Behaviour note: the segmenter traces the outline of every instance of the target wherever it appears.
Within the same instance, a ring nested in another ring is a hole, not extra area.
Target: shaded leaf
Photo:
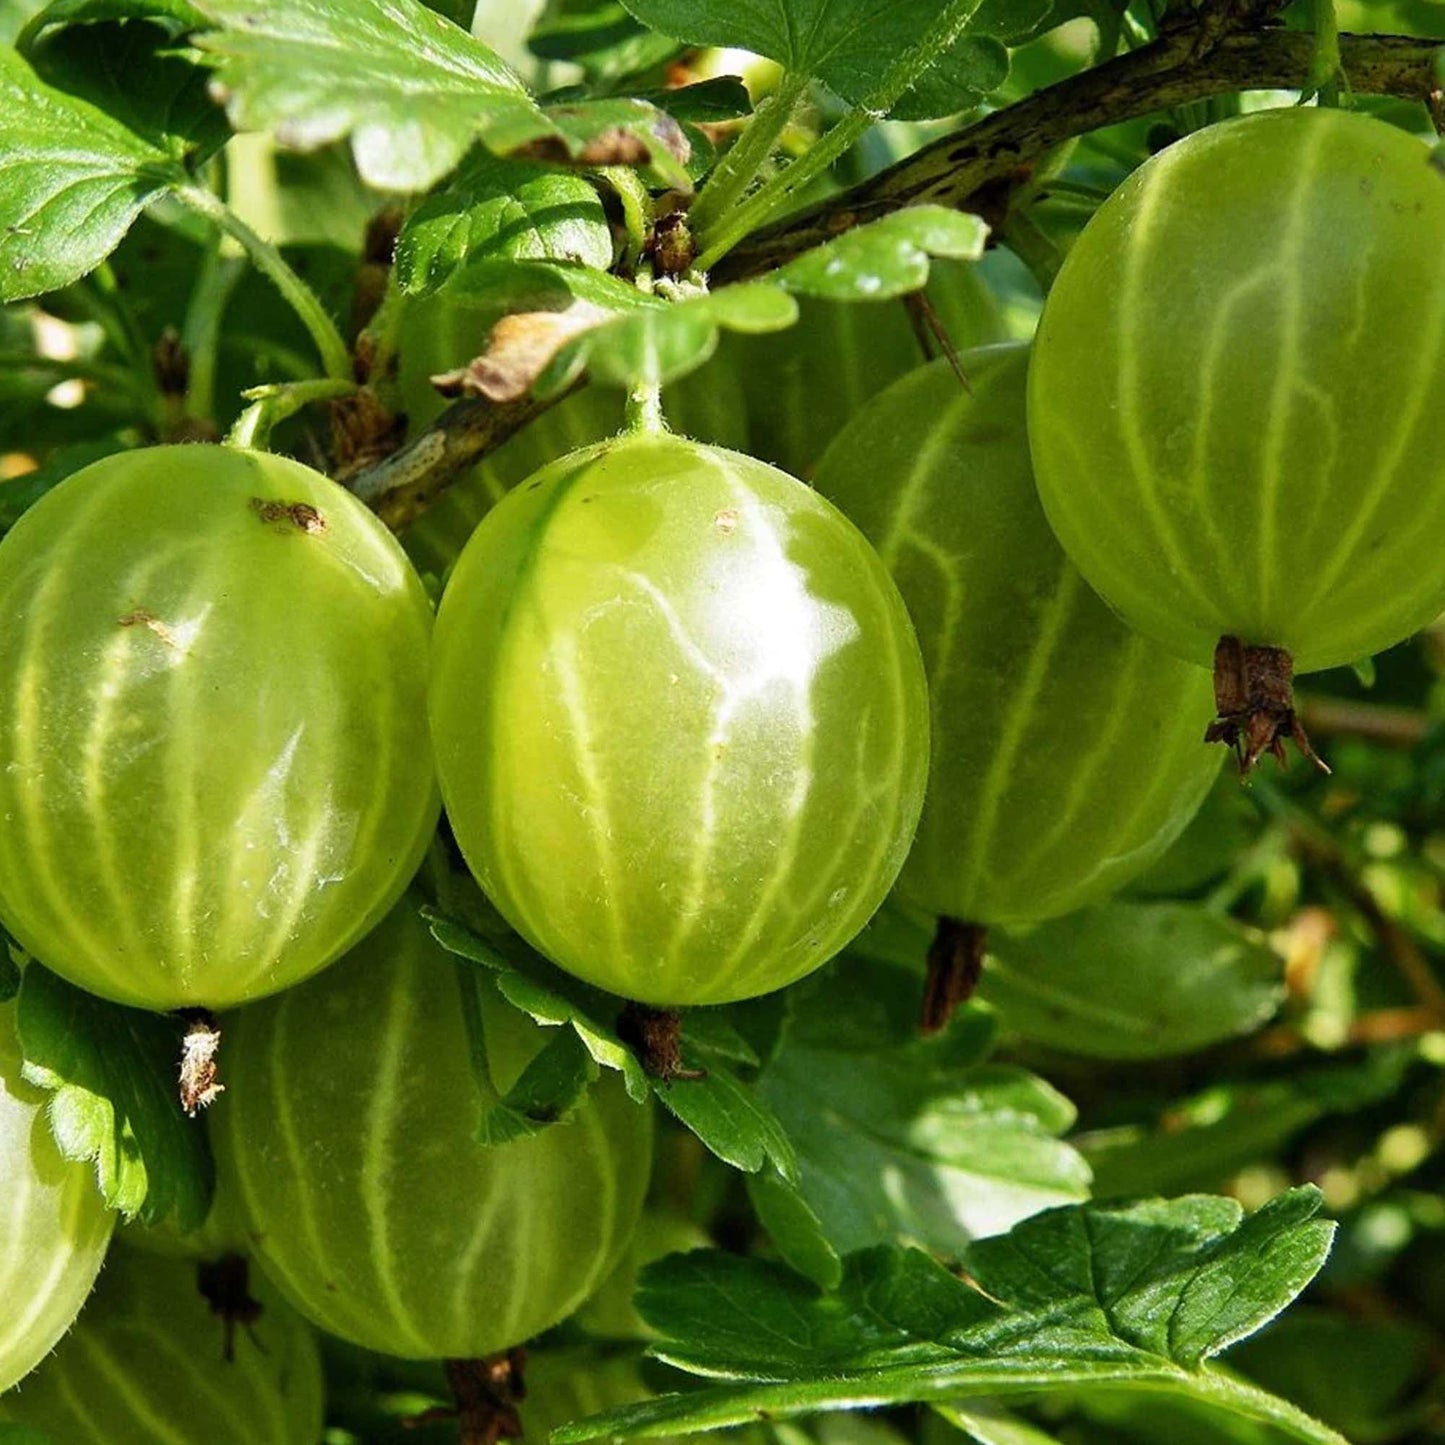
[[[774,1171],[767,1170],[748,1176],[747,1185],[749,1200],[782,1259],[801,1274],[824,1288],[836,1288],[842,1277],[842,1259],[828,1238],[820,1221],[799,1190]]]
[[[204,24],[204,16],[187,0],[52,0],[29,21],[17,41],[17,48],[27,53],[53,30],[64,26],[143,19],[161,28],[173,39]]]
[[[495,157],[485,152],[474,152],[443,190],[426,199],[407,220],[398,240],[395,258],[397,283],[410,295],[428,295],[441,287],[464,265],[485,258],[560,260],[605,270],[612,261],[611,233],[601,201],[592,185],[581,177],[537,164]]]
[[[866,1051],[844,1031],[838,1044],[828,1037],[848,1016],[842,1002],[824,983],[800,997],[786,1041],[762,1076],[760,1087],[798,1151],[801,1196],[831,1248],[840,1255],[895,1238],[917,1243],[952,1258],[963,1254],[971,1239],[1007,1230],[1031,1213],[1086,1196],[1091,1172],[1076,1151],[1056,1138],[1073,1124],[1073,1107],[1044,1081],[1018,1068],[979,1062],[989,1045],[990,1023],[976,1011],[964,1013],[950,1032],[934,1040],[876,1038]],[[835,973],[877,996],[902,995],[917,1007],[912,977],[890,966],[849,957]],[[802,1266],[783,1239],[776,1240],[786,1257]]]
[[[88,273],[108,255],[146,204],[185,177],[170,155],[89,104],[45,85],[17,53],[0,49],[0,152],[7,160],[0,172],[0,300],[13,300],[57,289]]]
[[[554,130],[509,66],[465,31],[415,0],[350,0],[343,6],[328,0],[290,0],[284,5],[257,5],[251,0],[203,0],[195,7],[218,27],[194,38],[216,68],[215,86],[237,130],[271,130],[282,144],[305,151],[349,136],[361,177],[378,188],[406,191],[424,190],[455,167],[476,138],[484,136],[494,150],[508,151]]]
[[[1007,1026],[1025,1037],[1069,1053],[1113,1059],[1148,1059],[1188,1053],[1258,1028],[1274,1014],[1284,997],[1284,961],[1258,936],[1229,919],[1190,905],[1116,902],[1022,932],[994,932],[989,941],[990,958],[978,994],[997,1008]]]
[[[937,205],[921,205],[900,210],[867,225],[856,228],[796,258],[778,270],[771,279],[793,293],[843,301],[885,300],[918,290],[928,282],[930,256],[976,261],[982,254],[989,227],[976,216]]]
[[[220,149],[231,135],[227,119],[208,94],[208,71],[170,49],[172,43],[165,28],[133,20],[128,23],[99,23],[71,27],[41,42],[30,55],[39,76],[59,90],[95,105],[132,132],[187,164],[199,164]]]
[[[118,437],[109,436],[56,448],[37,469],[0,483],[0,531],[8,530],[31,505],[66,477],[95,461],[125,449],[125,445]]]
[[[649,29],[627,14],[620,3],[604,3],[573,11],[564,8],[544,18],[528,37],[528,49],[541,59],[570,61],[579,65],[590,80],[599,83],[615,83],[624,77],[661,66],[685,49],[678,41]]]
[[[487,935],[429,907],[423,910],[434,938],[448,951],[494,971],[496,988],[508,1002],[543,1025],[570,1025],[598,1065],[622,1071],[628,1095],[637,1103],[646,1100],[651,1086],[637,1059],[616,1034],[615,1023],[621,1002],[556,970],[497,920],[498,927]]]
[[[101,1190],[109,1207],[153,1225],[171,1216],[181,1233],[200,1226],[209,1207],[215,1174],[204,1131],[186,1118],[177,1099],[176,1074],[181,1036],[174,1019],[105,1002],[68,984],[33,961],[26,966],[18,998],[16,1023],[27,1081],[53,1094],[47,1115],[60,1153],[71,1160],[95,1160]]]
[[[548,1126],[568,1119],[599,1075],[599,1067],[576,1032],[566,1028],[549,1041],[529,1063],[507,1094],[483,1119],[479,1137],[484,1144],[493,1145],[536,1134]]]

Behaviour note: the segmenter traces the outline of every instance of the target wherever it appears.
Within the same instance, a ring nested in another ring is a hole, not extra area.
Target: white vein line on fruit
[[[115,723],[116,706],[138,681],[143,685],[151,672],[170,663],[162,656],[170,647],[144,625],[123,625],[117,616],[112,633],[99,649],[100,673],[88,689],[93,706],[81,746],[80,768],[94,848],[91,855],[111,911],[111,924],[130,951],[131,967],[138,974],[169,973],[168,961],[154,957],[155,945],[133,910],[137,890],[121,869],[108,796],[107,779],[123,772],[115,757],[118,746],[130,743]],[[137,567],[127,580],[128,595],[143,599],[155,573],[174,564],[171,556],[163,554]],[[160,738],[141,739],[141,747],[160,745]],[[159,858],[148,861],[158,868]]]
[[[24,830],[3,829],[7,850],[28,841],[29,865],[16,867],[17,876],[30,877],[40,887],[56,933],[110,974],[113,961],[109,944],[72,905],[62,881],[71,870],[57,867],[49,816],[38,780],[48,775],[39,762],[38,751],[49,738],[44,722],[49,710],[40,703],[40,682],[60,650],[46,646],[47,622],[65,614],[68,608],[56,605],[55,592],[64,588],[67,580],[85,572],[77,557],[92,539],[80,518],[71,535],[71,543],[52,558],[44,579],[23,608],[17,609],[25,618],[24,631],[16,649],[19,660],[10,751],[22,785],[14,790],[23,815]]]
[[[460,1258],[455,1274],[456,1284],[452,1314],[454,1326],[458,1339],[465,1339],[469,1328],[474,1300],[473,1278],[481,1261],[490,1253],[495,1252],[497,1235],[493,1232],[498,1218],[506,1209],[508,1202],[505,1192],[494,1187],[487,1192],[483,1209],[472,1217],[472,1237]],[[505,1150],[510,1145],[493,1145],[494,1150]],[[516,1258],[515,1252],[508,1249],[508,1257]]]
[[[1151,161],[1151,174],[1143,180],[1134,224],[1130,233],[1123,262],[1119,315],[1116,327],[1119,410],[1119,421],[1126,452],[1137,483],[1137,492],[1155,528],[1157,544],[1170,563],[1174,578],[1204,604],[1206,616],[1215,609],[1208,589],[1188,567],[1167,508],[1163,506],[1141,428],[1140,416],[1141,370],[1141,329],[1148,330],[1154,308],[1142,304],[1148,267],[1146,255],[1156,211],[1168,189],[1167,174],[1176,164],[1183,146],[1163,151]]]
[[[1193,432],[1187,494],[1196,501],[1197,513],[1208,543],[1205,554],[1224,559],[1232,555],[1234,548],[1220,529],[1213,504],[1225,489],[1210,485],[1209,474],[1210,443],[1215,409],[1215,385],[1221,368],[1227,364],[1232,322],[1236,310],[1261,288],[1279,284],[1283,279],[1276,263],[1257,268],[1241,278],[1214,303],[1201,364],[1197,412]],[[1228,603],[1235,610],[1247,611],[1250,599],[1248,585],[1235,594],[1236,577],[1231,574],[1225,584],[1229,592]],[[1222,597],[1216,599],[1216,609],[1227,601]],[[1226,425],[1233,429],[1233,419],[1227,419]]]
[[[226,946],[198,915],[198,903],[205,891],[198,885],[209,851],[200,825],[199,806],[203,773],[215,764],[200,761],[196,744],[205,731],[198,720],[201,690],[184,661],[171,667],[163,714],[166,721],[167,765],[163,771],[171,804],[168,815],[174,819],[167,890],[170,895],[170,958],[153,962],[170,966],[172,959],[182,962],[181,980],[187,1002],[208,1002],[190,993],[193,968],[207,958],[210,950]],[[199,567],[180,610],[195,644],[200,644],[211,608],[204,598],[216,591],[216,581]]]
[[[1389,490],[1420,425],[1427,414],[1426,402],[1434,398],[1438,405],[1441,351],[1445,336],[1445,246],[1436,249],[1440,261],[1427,330],[1429,339],[1417,348],[1415,380],[1392,439],[1353,514],[1338,539],[1332,561],[1318,571],[1315,590],[1308,603],[1309,609],[1328,596],[1337,581],[1354,559],[1353,553]]]
[[[570,631],[555,632],[550,649],[560,686],[558,695],[569,721],[579,775],[591,798],[584,806],[588,829],[598,861],[599,878],[604,890],[604,907],[616,963],[624,973],[631,972],[631,960],[624,943],[623,894],[617,883],[616,863],[611,844],[610,806],[594,752],[594,742],[578,667],[576,638]]]
[[[1108,721],[1104,730],[1090,735],[1087,758],[1073,757],[1068,790],[1049,827],[1035,834],[1033,846],[1019,856],[1009,871],[1017,879],[1029,878],[1044,857],[1070,834],[1086,800],[1109,796],[1107,786],[1098,787],[1105,774],[1105,763],[1119,756],[1121,744],[1138,722],[1126,701],[1136,693],[1146,696],[1156,680],[1138,675],[1151,649],[1140,639],[1132,635],[1124,638],[1109,673],[1112,685],[1104,708]],[[1162,767],[1151,767],[1156,776],[1162,774]],[[1086,606],[1092,600],[1084,597],[1080,599]]]
[[[510,1202],[510,1217],[502,1237],[507,1240],[507,1254],[513,1286],[505,1292],[504,1327],[499,1332],[501,1339],[509,1340],[517,1338],[519,1331],[519,1319],[534,1283],[528,1272],[530,1262],[539,1252],[533,1244],[535,1211],[531,1206],[533,1198],[548,1198],[550,1191],[545,1188],[533,1196],[530,1192],[513,1197]],[[532,1179],[536,1179],[537,1171],[534,1166],[529,1172]],[[540,1252],[544,1258],[549,1256],[545,1249]]]
[[[64,1360],[57,1356],[46,1371],[45,1382],[58,1392],[70,1412],[98,1445],[114,1445],[113,1438],[92,1416],[82,1395],[75,1390],[70,1378],[70,1372]],[[67,1441],[65,1445],[79,1445],[79,1442]],[[65,1359],[69,1358],[68,1350]]]
[[[235,1433],[233,1416],[235,1404],[198,1365],[197,1356],[206,1345],[200,1340],[178,1345],[173,1331],[160,1324],[132,1319],[127,1322],[127,1333],[124,1343],[128,1348],[143,1336],[149,1338],[151,1354],[168,1357],[174,1362],[166,1372],[165,1387],[168,1391],[185,1378],[189,1389],[176,1389],[175,1394],[186,1400],[188,1410],[194,1408],[192,1391],[210,1398],[212,1408],[199,1414],[207,1422],[206,1437],[207,1445],[218,1445],[218,1425],[224,1420],[230,1428],[224,1433],[234,1439],[240,1438],[240,1445],[251,1445],[243,1435]],[[250,1342],[243,1339],[240,1343],[243,1353]],[[260,1395],[274,1394],[273,1390],[261,1390]],[[279,1442],[285,1439],[284,1432],[274,1438]],[[150,1365],[159,1363],[148,1359]]]
[[[274,1012],[260,1026],[269,1021],[271,1032],[268,1065],[264,1073],[272,1105],[272,1120],[284,1146],[281,1155],[299,1170],[316,1159],[314,1151],[304,1148],[299,1137],[293,1107],[293,1086],[285,1071],[287,1021],[297,994],[295,989],[284,992],[274,1001]],[[302,1251],[322,1280],[331,1273],[333,1263],[325,1246],[317,1213],[320,1191],[300,1187],[295,1191],[294,1216],[300,1219],[301,1232],[309,1247]],[[246,1200],[246,1213],[255,1218],[262,1218],[261,1203],[249,1186],[256,1170],[241,1169],[236,1172],[240,1188]],[[233,1137],[244,1132],[245,1117],[238,1108],[247,1097],[243,1086],[227,1104]],[[283,1261],[280,1250],[273,1250],[267,1257],[283,1277],[295,1280],[288,1257]],[[309,1044],[301,1044],[301,1057],[310,1057]],[[337,1312],[330,1307],[324,1313],[334,1320]],[[264,1117],[252,1127],[266,1128]],[[330,1305],[334,1306],[337,1296],[331,1296]]]
[[[134,1387],[129,1372],[118,1367],[105,1347],[83,1330],[72,1336],[72,1345],[90,1358],[93,1373],[102,1377],[118,1401],[124,1404],[137,1423],[143,1424],[149,1433],[148,1438],[152,1445],[193,1445],[187,1436],[177,1432],[173,1424],[155,1413],[145,1395]]]
[[[1079,588],[1085,584],[1072,567],[1064,569],[1055,593],[1041,619],[1024,673],[1007,704],[997,744],[993,751],[978,796],[968,846],[964,854],[966,871],[959,898],[972,899],[986,870],[988,851],[985,846],[1007,788],[1028,721],[1046,688],[1054,655],[1066,632]]]
[[[949,407],[944,417],[928,433],[923,445],[918,450],[903,486],[897,490],[893,512],[876,551],[891,574],[894,570],[901,542],[915,535],[912,525],[919,492],[927,490],[935,472],[938,456],[952,438],[955,426],[966,418],[968,408],[961,400]]]
[[[400,1102],[403,1090],[402,1063],[415,1014],[414,994],[417,984],[415,958],[405,955],[394,970],[384,1007],[385,1011],[370,1087],[370,1100],[364,1125],[359,1189],[369,1224],[369,1246],[383,1303],[397,1326],[402,1327],[424,1356],[431,1352],[429,1341],[417,1326],[392,1269],[386,1185],[389,1162],[397,1154],[392,1133],[401,1114]]]
[[[1284,282],[1281,301],[1284,324],[1281,351],[1275,367],[1261,456],[1262,493],[1260,498],[1257,567],[1252,589],[1259,618],[1267,618],[1276,577],[1289,575],[1288,558],[1278,558],[1279,515],[1286,447],[1294,411],[1291,399],[1295,372],[1300,365],[1305,301],[1306,250],[1310,240],[1306,224],[1309,213],[1306,203],[1315,180],[1328,127],[1313,128],[1296,170],[1284,235],[1277,242]]]

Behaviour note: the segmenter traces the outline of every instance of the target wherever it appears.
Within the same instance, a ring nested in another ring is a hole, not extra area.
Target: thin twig
[[[906,206],[929,201],[996,218],[1005,213],[1012,192],[1027,183],[1040,160],[1064,142],[1099,128],[1185,103],[1239,90],[1296,87],[1306,79],[1314,52],[1314,36],[1304,32],[1271,30],[1223,35],[1204,43],[1200,29],[1181,28],[1139,49],[1040,90],[923,149],[876,176],[738,247],[713,270],[714,284],[762,274],[847,230]],[[1445,39],[1382,35],[1340,37],[1343,72],[1355,93],[1392,95],[1427,103],[1441,84],[1437,64]]]
[[[1421,711],[1405,707],[1313,695],[1296,694],[1296,703],[1309,734],[1328,736],[1355,736],[1393,747],[1411,748],[1423,741],[1429,726],[1429,718]]]

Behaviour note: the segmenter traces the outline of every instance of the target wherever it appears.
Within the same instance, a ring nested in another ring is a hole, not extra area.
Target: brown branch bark
[[[1006,210],[1009,193],[1027,181],[1040,160],[1063,143],[1099,128],[1219,94],[1241,90],[1297,87],[1309,69],[1314,37],[1304,32],[1268,30],[1210,36],[1195,27],[1177,30],[1141,48],[1044,89],[920,150],[884,172],[739,246],[713,270],[715,284],[762,274],[851,228],[912,204],[938,203],[996,219]],[[1428,103],[1441,86],[1437,64],[1445,39],[1349,35],[1341,37],[1342,66],[1352,89],[1359,93],[1392,95]]]

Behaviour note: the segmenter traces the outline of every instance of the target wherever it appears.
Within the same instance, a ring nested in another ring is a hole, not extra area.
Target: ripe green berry
[[[376,518],[344,490],[299,463],[264,453],[198,445],[146,448],[111,456],[76,473],[32,507],[0,544],[0,613],[17,621],[0,634],[0,918],[48,968],[104,998],[151,1009],[230,1005],[283,988],[326,965],[381,917],[412,875],[435,823],[437,804],[424,711],[430,608],[410,563]]]
[[[1087,225],[1057,278],[1041,320],[1030,381],[1030,433],[1042,502],[1061,541],[1087,579],[1129,623],[1185,659],[1206,665],[1223,638],[1219,736],[1238,742],[1245,762],[1294,731],[1288,667],[1304,672],[1351,662],[1401,641],[1445,608],[1445,406],[1445,186],[1420,141],[1376,119],[1339,110],[1291,108],[1230,120],[1191,135],[1151,159],[1114,193]],[[1284,655],[1244,654],[1243,647],[1282,649]]]
[[[476,1141],[480,1112],[508,1090],[547,1038],[501,1001],[488,979],[480,979],[482,1027],[493,1090],[479,1090],[458,969],[469,969],[439,947],[409,896],[346,958],[314,980],[237,1014],[227,1037],[228,1092],[213,1125],[222,1188],[233,1192],[257,1258],[302,1313],[319,1327],[372,1350],[413,1359],[475,1358],[517,1345],[568,1315],[601,1285],[620,1259],[641,1211],[651,1160],[651,1113],[627,1099],[618,1075],[608,1073],[569,1121],[552,1125],[534,1137],[488,1148]]]
[[[176,1445],[203,1440],[211,1445],[312,1445],[320,1438],[323,1422],[323,1379],[314,1332],[251,1270],[246,1286],[260,1313],[244,1325],[227,1325],[200,1291],[196,1264],[115,1248],[73,1330],[16,1392],[0,1399],[0,1422],[29,1427],[59,1445],[101,1440],[107,1445]]]
[[[515,489],[485,518],[458,562],[440,607],[430,705],[438,768],[449,817],[471,869],[507,921],[557,964],[593,984],[655,1006],[714,1003],[770,992],[819,967],[863,926],[896,877],[916,825],[927,761],[927,696],[916,642],[897,591],[872,549],[842,515],[800,482],[746,456],[669,437],[634,436],[572,454]]]
[[[931,689],[933,752],[924,815],[896,891],[905,902],[934,914],[983,925],[1031,922],[1070,911],[1111,894],[1158,857],[1194,815],[1218,767],[1218,758],[1199,744],[1211,710],[1208,673],[1176,659],[1123,626],[1095,596],[1054,540],[1038,502],[1031,475],[1025,423],[1026,347],[1006,346],[964,353],[967,391],[944,359],[894,382],[846,428],[820,464],[816,486],[857,522],[892,571],[917,627]]]

